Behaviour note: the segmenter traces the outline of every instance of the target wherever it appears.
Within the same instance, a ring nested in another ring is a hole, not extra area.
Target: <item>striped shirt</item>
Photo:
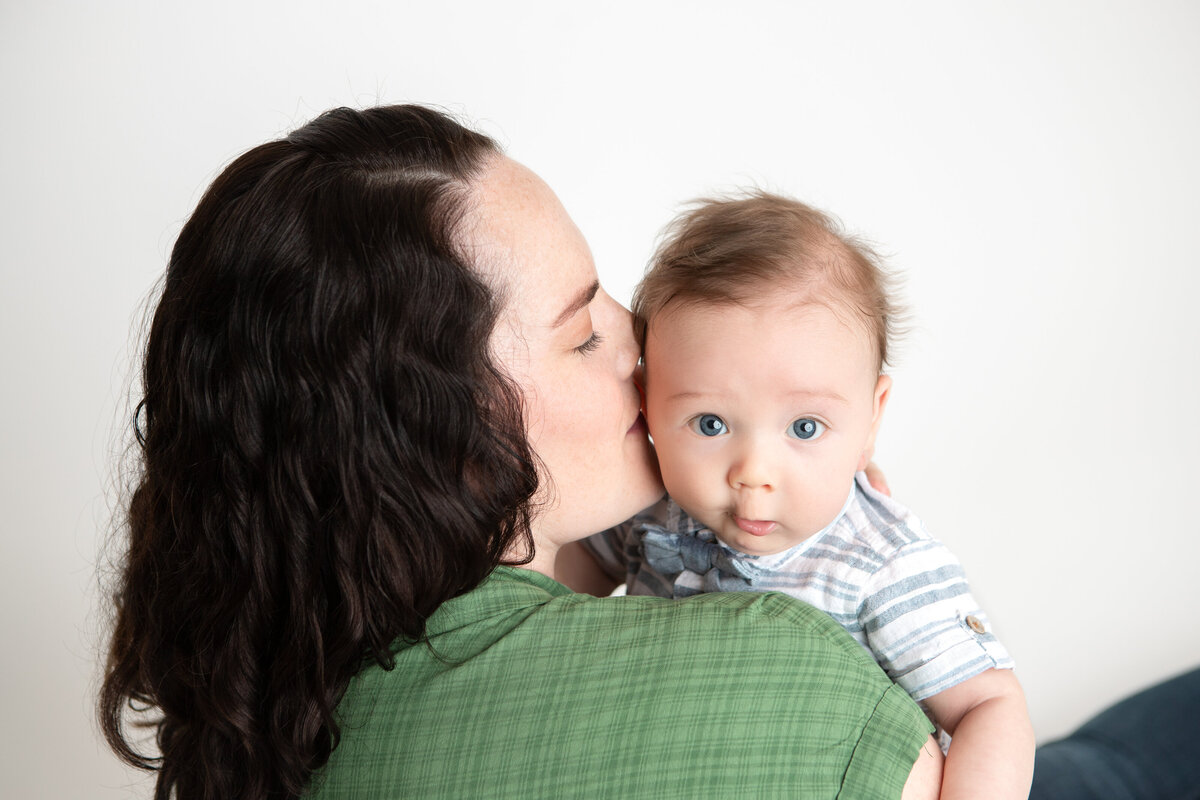
[[[1004,646],[992,635],[986,614],[972,597],[961,565],[948,549],[930,535],[913,512],[871,488],[864,473],[858,474],[842,512],[824,529],[788,551],[766,556],[750,556],[729,548],[667,498],[621,526],[589,538],[585,543],[611,577],[625,581],[628,594],[682,597],[709,591],[781,591],[826,612],[868,650],[889,676],[919,702],[991,668],[1012,669],[1013,662]]]

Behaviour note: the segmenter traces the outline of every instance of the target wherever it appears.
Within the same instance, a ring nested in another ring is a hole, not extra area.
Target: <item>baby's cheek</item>
[[[808,526],[813,534],[825,527],[838,515],[844,505],[849,493],[851,486],[850,482],[827,480],[820,486],[813,486],[809,495],[811,499],[807,506],[806,512],[809,518]]]
[[[673,496],[689,494],[691,490],[691,481],[687,470],[683,468],[684,461],[678,458],[677,453],[669,449],[664,452],[661,447],[658,452],[659,463],[664,483],[669,493]]]
[[[677,449],[669,446],[658,456],[665,486],[668,491],[677,501],[693,503],[704,500],[705,495],[712,495],[711,480],[707,477],[703,461]]]

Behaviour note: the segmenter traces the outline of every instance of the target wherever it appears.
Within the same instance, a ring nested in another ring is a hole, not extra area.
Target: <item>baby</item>
[[[586,545],[611,577],[625,580],[629,593],[679,597],[710,591],[783,591],[827,612],[861,643],[952,739],[945,768],[942,797],[1026,797],[1032,773],[1034,742],[1023,695],[1007,652],[991,633],[986,615],[971,596],[959,562],[908,510],[871,487],[864,474],[893,381],[883,373],[898,314],[889,297],[887,278],[870,249],[846,236],[829,216],[790,199],[760,192],[730,199],[702,202],[673,223],[634,297],[633,312],[645,359],[645,414],[670,498],[625,525],[591,538]]]

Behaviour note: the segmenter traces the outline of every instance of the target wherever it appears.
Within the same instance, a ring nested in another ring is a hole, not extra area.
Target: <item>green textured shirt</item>
[[[597,598],[575,593],[547,577],[528,570],[500,567],[476,590],[442,605],[428,623],[429,644],[410,645],[398,653],[394,671],[369,667],[354,680],[338,709],[343,721],[342,742],[312,784],[313,798],[690,798],[897,798],[931,726],[907,693],[892,684],[858,644],[826,615],[782,594],[718,593],[677,600],[648,597]]]

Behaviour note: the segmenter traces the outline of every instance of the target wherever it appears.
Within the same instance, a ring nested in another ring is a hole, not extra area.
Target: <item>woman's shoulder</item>
[[[861,647],[825,615],[787,596],[770,593],[719,593],[678,600],[643,597],[599,598],[576,594],[541,574],[502,567],[479,587],[431,617],[428,641],[400,649],[393,669],[371,668],[358,677],[339,708],[346,735],[317,785],[325,784],[324,797],[342,796],[342,788],[369,785],[394,794],[431,797],[500,796],[542,797],[579,796],[581,786],[610,786],[614,794],[657,795],[706,775],[704,797],[737,796],[749,770],[758,774],[762,796],[787,796],[806,785],[816,797],[835,794],[854,758],[865,758],[885,773],[888,785],[900,786],[913,760],[909,753],[863,757],[863,742],[901,740],[914,751],[927,730],[920,710],[886,678]],[[656,767],[646,771],[649,753]]]
[[[494,678],[509,670],[523,674],[542,673],[547,683],[593,673],[600,664],[607,675],[624,675],[628,681],[659,682],[664,693],[686,695],[690,684],[710,690],[714,679],[728,685],[754,674],[760,682],[729,689],[751,699],[761,694],[761,681],[777,680],[798,687],[827,680],[841,683],[860,696],[880,694],[891,684],[859,645],[825,613],[782,593],[710,593],[679,600],[645,596],[601,597],[575,593],[545,575],[521,568],[500,567],[478,589],[445,604],[429,621],[427,642],[402,647],[397,655],[398,673],[415,669],[415,674],[446,673],[458,669],[460,678],[472,672],[458,667],[487,654],[487,672]],[[391,682],[397,678],[380,674],[378,679]]]
[[[725,592],[700,594],[684,599],[669,599],[651,596],[596,597],[574,592],[543,575],[526,570],[501,567],[490,579],[479,599],[478,608],[498,609],[486,596],[499,592],[524,601],[520,611],[513,605],[504,605],[505,613],[522,615],[522,625],[535,626],[537,636],[572,638],[581,625],[591,632],[591,638],[613,638],[635,651],[643,643],[659,652],[677,641],[691,653],[735,644],[752,647],[759,641],[770,649],[809,646],[817,639],[824,644],[814,655],[836,657],[844,652],[857,655],[861,648],[828,615],[787,595],[776,592]]]

